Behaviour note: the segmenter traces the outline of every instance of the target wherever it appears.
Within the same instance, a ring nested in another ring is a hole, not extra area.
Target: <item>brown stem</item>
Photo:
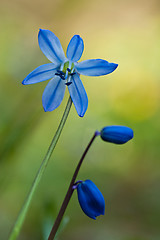
[[[73,187],[74,184],[79,171],[83,161],[86,155],[94,140],[100,133],[97,131],[96,131],[93,136],[85,150],[76,168],[73,176],[69,186],[68,190],[61,207],[57,217],[55,221],[49,236],[48,240],[53,240],[55,236],[62,219],[69,202],[74,190]]]

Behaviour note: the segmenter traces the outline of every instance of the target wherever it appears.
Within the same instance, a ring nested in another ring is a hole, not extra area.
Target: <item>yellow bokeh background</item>
[[[68,98],[68,90],[60,107],[54,111],[45,113],[42,106],[42,94],[47,82],[24,86],[20,83],[32,70],[41,65],[49,62],[39,48],[37,36],[40,28],[51,30],[58,36],[65,52],[69,41],[74,34],[79,34],[84,40],[84,52],[80,61],[93,58],[100,58],[120,64],[115,72],[106,76],[96,77],[81,76],[89,101],[88,110],[83,118],[79,118],[73,106],[62,135],[51,159],[33,200],[19,238],[23,240],[45,240],[51,226],[59,210],[75,167],[94,131],[98,130],[107,125],[125,125],[131,127],[134,131],[134,139],[123,146],[118,146],[102,142],[100,138],[96,140],[89,152],[79,174],[78,180],[92,179],[103,194],[106,202],[106,215],[94,221],[85,216],[79,206],[75,192],[67,209],[58,240],[89,240],[156,240],[160,239],[159,221],[160,217],[160,170],[160,80],[159,64],[160,54],[160,4],[158,0],[149,1],[139,0],[132,1],[122,0],[84,0],[80,1],[70,0],[34,0],[0,0],[0,106],[1,110],[0,127],[0,193],[0,239],[6,240],[26,196],[36,173],[59,123]]]

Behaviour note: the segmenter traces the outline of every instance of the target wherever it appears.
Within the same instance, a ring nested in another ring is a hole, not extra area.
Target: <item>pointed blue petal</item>
[[[82,187],[80,183],[77,188],[78,198],[79,203],[81,207],[81,208],[85,214],[89,217],[93,219],[96,219],[95,212],[94,214],[93,208],[92,210],[88,204],[88,200],[86,199],[88,199],[85,193],[82,189]]]
[[[96,185],[90,180],[86,180],[83,182],[85,186],[82,186],[82,187],[84,190],[87,196],[88,193],[88,195],[92,201],[90,203],[90,208],[94,209],[94,211],[96,215],[96,216],[103,215],[104,215],[105,211],[105,202],[104,198],[102,194]]]
[[[112,63],[110,63],[104,60],[100,59],[89,59],[91,60],[86,60],[79,63],[75,63],[75,67],[78,73],[83,75],[92,76],[98,76],[105,75],[111,73],[117,68],[118,64]]]
[[[52,111],[58,107],[61,103],[63,99],[65,91],[66,86],[64,82],[60,77],[56,76],[47,84],[47,85],[43,93],[42,100],[43,107],[45,111]]]
[[[66,54],[68,59],[74,62],[78,61],[81,57],[84,49],[84,44],[82,38],[78,35],[74,35],[70,41],[68,45]]]
[[[46,30],[40,29],[38,36],[38,40],[40,49],[41,49],[44,54],[51,62],[56,63],[61,63],[66,60],[66,58],[60,42],[59,40],[54,33],[48,30]]]
[[[76,74],[72,76],[71,79],[72,85],[71,83],[68,87],[69,92],[75,107],[77,112],[80,117],[83,117],[87,109],[88,105],[88,100],[86,92],[82,83],[81,79],[80,79],[78,74]]]
[[[91,218],[96,219],[97,216],[104,215],[105,209],[105,202],[104,198],[102,194],[95,184],[90,180],[85,180],[85,181],[79,184],[78,184],[77,188],[78,198],[80,205],[85,214]]]
[[[22,82],[22,84],[26,85],[31,84],[37,83],[40,82],[53,78],[55,73],[56,73],[57,69],[57,65],[56,65],[52,63],[48,63],[50,64],[45,64],[38,67],[29,74]]]

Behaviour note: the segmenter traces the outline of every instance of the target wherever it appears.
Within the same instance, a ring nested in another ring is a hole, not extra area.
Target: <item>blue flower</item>
[[[124,126],[107,126],[102,129],[100,135],[101,133],[101,138],[105,141],[117,144],[123,144],[127,142],[133,138],[133,130],[131,128]]]
[[[105,211],[105,202],[104,198],[102,194],[95,184],[90,180],[86,180],[78,184],[77,188],[78,198],[80,205],[83,211],[87,216],[91,218],[96,219],[97,216],[104,215]]]
[[[84,49],[83,39],[78,35],[74,35],[70,41],[66,51],[67,58],[66,58],[60,42],[56,35],[50,31],[46,30],[40,29],[38,36],[39,47],[47,58],[52,62],[40,66],[34,70],[23,80],[22,84],[26,85],[40,82],[51,79],[45,89],[43,93],[42,100],[43,107],[45,111],[52,111],[58,107],[61,103],[63,99],[65,91],[66,86],[67,86],[72,100],[79,116],[83,117],[87,109],[88,105],[88,100],[86,92],[80,78],[80,74],[88,76],[99,76],[108,74],[112,72],[117,68],[118,64],[108,62],[104,60],[100,59],[92,59],[76,63],[80,59]]]

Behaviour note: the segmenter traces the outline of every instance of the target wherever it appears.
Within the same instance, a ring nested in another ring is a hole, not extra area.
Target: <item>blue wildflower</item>
[[[123,144],[127,142],[133,138],[133,130],[131,128],[124,126],[107,126],[102,129],[100,135],[101,133],[101,138],[105,141],[117,144]]]
[[[78,184],[77,188],[78,198],[80,205],[83,211],[87,216],[91,218],[96,219],[97,216],[104,215],[105,211],[105,202],[104,198],[102,194],[95,184],[90,180],[85,180]]]
[[[39,67],[34,70],[23,80],[22,84],[26,85],[40,82],[51,79],[45,89],[43,93],[42,100],[43,107],[45,111],[52,111],[58,107],[61,103],[63,99],[65,91],[66,86],[67,86],[71,97],[77,112],[80,117],[83,117],[87,109],[88,105],[88,100],[86,92],[80,78],[80,74],[88,76],[97,76],[104,75],[108,74],[112,72],[117,68],[118,64],[110,63],[101,59],[94,59],[83,61],[79,63],[76,62],[80,59],[84,49],[83,39],[78,35],[74,35],[70,41],[66,51],[67,58],[66,58],[59,40],[53,32],[46,30],[40,29],[38,36],[38,40],[40,48],[44,54],[52,63],[45,64]]]

